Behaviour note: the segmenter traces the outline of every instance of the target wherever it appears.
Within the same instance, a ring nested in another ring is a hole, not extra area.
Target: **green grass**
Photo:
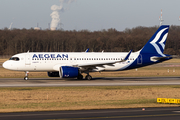
[[[12,112],[29,111],[33,111],[56,110],[74,110],[91,109],[95,109],[118,108],[126,108],[143,107],[147,107],[178,106],[175,104],[160,104],[156,103],[156,97],[179,98],[180,85],[165,85],[161,86],[98,86],[76,87],[18,87],[0,88],[0,112]]]
[[[12,109],[16,108],[16,109],[20,108],[18,109],[23,109],[27,108],[29,109],[42,108],[42,109],[62,107],[73,107],[90,106],[102,106],[106,105],[111,106],[128,105],[135,104],[149,104],[151,103],[156,104],[156,99],[136,99],[134,100],[114,100],[102,101],[104,100],[98,101],[91,101],[75,102],[54,102],[48,103],[50,102],[44,103],[28,103],[24,104],[20,103],[14,104],[0,104],[0,109]]]

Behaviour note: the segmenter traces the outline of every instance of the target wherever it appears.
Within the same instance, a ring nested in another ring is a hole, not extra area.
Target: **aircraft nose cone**
[[[7,61],[5,62],[4,62],[2,66],[4,67],[2,68],[9,69],[9,65]]]

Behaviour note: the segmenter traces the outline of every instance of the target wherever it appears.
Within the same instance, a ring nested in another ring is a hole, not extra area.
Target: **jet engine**
[[[79,72],[79,68],[77,67],[65,66],[61,66],[60,69],[60,77],[63,78],[73,78],[78,77]]]

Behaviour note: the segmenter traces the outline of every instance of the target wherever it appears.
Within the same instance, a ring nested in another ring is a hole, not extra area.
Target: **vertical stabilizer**
[[[162,56],[166,56],[163,54],[164,50],[166,41],[168,33],[169,27],[169,25],[163,25],[159,27],[159,28],[155,33],[146,44],[140,51],[140,53],[147,53],[154,54],[158,54]]]

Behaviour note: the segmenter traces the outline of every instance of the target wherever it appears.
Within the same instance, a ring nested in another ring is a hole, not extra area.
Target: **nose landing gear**
[[[29,78],[28,77],[29,71],[25,71],[25,75],[24,80],[28,80]]]

